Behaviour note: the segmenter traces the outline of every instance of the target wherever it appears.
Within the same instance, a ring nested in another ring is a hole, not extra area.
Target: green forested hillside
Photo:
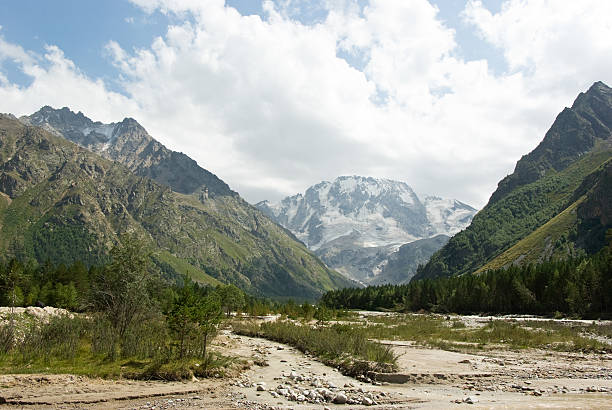
[[[612,248],[608,246],[591,256],[524,266],[512,266],[507,269],[491,270],[478,275],[469,274],[444,278],[420,280],[404,285],[384,285],[375,287],[344,289],[328,292],[321,298],[321,303],[330,308],[411,311],[425,310],[444,313],[470,314],[475,313],[504,314],[537,314],[550,315],[561,314],[592,318],[609,317],[612,313]],[[608,239],[612,240],[612,230]]]
[[[240,197],[232,195],[207,198],[176,193],[148,178],[136,176],[120,165],[104,159],[62,138],[56,137],[37,127],[24,126],[14,117],[3,115],[0,120],[0,250],[7,259],[13,257],[70,264],[78,259],[88,265],[105,262],[109,251],[123,232],[135,232],[156,250],[155,262],[167,275],[190,274],[195,280],[212,283],[217,281],[233,283],[250,292],[258,295],[312,298],[327,290],[348,285],[347,280],[327,268],[302,245],[252,207],[246,206]]]
[[[420,269],[414,279],[434,278],[474,272],[486,268],[497,268],[522,261],[537,262],[554,256],[567,257],[583,251],[592,252],[600,248],[604,243],[603,234],[609,226],[609,220],[605,218],[588,218],[585,213],[576,213],[582,200],[589,203],[595,175],[603,170],[612,156],[612,90],[602,83],[595,83],[588,92],[579,96],[571,108],[567,108],[559,115],[539,146],[519,161],[513,174],[503,179],[487,205],[476,215],[468,228],[454,236],[442,249],[433,255],[428,264]],[[521,250],[527,247],[531,249],[529,255]],[[528,241],[520,244],[523,239]]]

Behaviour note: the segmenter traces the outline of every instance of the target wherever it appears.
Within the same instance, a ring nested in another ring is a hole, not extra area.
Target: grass
[[[576,208],[585,200],[586,196],[583,196],[567,208],[497,257],[480,268],[476,273],[492,270],[499,269],[509,265],[521,257],[524,264],[532,263],[536,263],[540,260],[545,259],[546,247],[554,245],[557,240],[563,235],[567,233],[577,222]]]
[[[165,328],[165,322],[159,319],[152,318],[131,329],[120,342],[109,327],[108,322],[97,317],[64,316],[50,317],[48,324],[30,320],[21,320],[18,324],[18,332],[11,332],[8,325],[0,326],[0,335],[11,342],[4,342],[0,357],[0,374],[17,373],[43,373],[56,374],[63,373],[88,376],[92,377],[170,380],[181,380],[196,377],[222,376],[233,367],[236,359],[213,352],[209,352],[205,359],[198,357],[189,357],[177,359],[177,349]]]
[[[551,349],[559,351],[598,351],[611,348],[610,345],[586,336],[586,332],[600,334],[607,332],[612,332],[612,326],[575,326],[552,321],[532,321],[518,322],[503,320],[492,320],[482,327],[476,328],[470,328],[457,319],[450,321],[436,315],[402,315],[370,318],[370,325],[361,325],[365,333],[369,338],[381,340],[387,339],[413,341],[421,345],[454,350],[464,350],[470,347],[482,349],[487,346],[502,347],[513,349],[524,349],[528,348]]]
[[[187,262],[186,260],[178,258],[166,251],[161,251],[155,257],[160,260],[158,261],[167,263],[174,271],[180,275],[186,274],[194,281],[201,284],[216,286],[221,285],[222,283],[205,272],[201,269]]]
[[[368,340],[365,330],[351,325],[335,324],[328,326],[311,326],[307,324],[300,324],[289,321],[266,322],[260,325],[253,322],[235,322],[231,325],[236,333],[244,335],[261,337],[290,345],[305,353],[310,353],[318,357],[323,363],[338,368],[345,374],[353,376],[366,374],[370,371],[387,372],[393,371],[397,369],[396,357],[389,347]]]

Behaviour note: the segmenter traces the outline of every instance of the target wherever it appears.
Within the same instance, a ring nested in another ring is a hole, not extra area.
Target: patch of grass
[[[521,263],[525,265],[532,263],[537,263],[545,253],[546,247],[550,244],[554,244],[560,237],[568,232],[577,222],[576,208],[585,200],[585,195],[540,227],[535,230],[510,248],[483,266],[474,273],[477,273],[499,269],[509,265],[523,256]]]
[[[88,318],[76,315],[72,316],[65,315],[50,318],[48,323],[30,320],[21,326],[26,326],[22,341],[8,345],[4,352],[0,352],[0,374],[15,373],[48,373],[53,374],[64,373],[94,377],[172,380],[190,379],[194,376],[199,377],[221,377],[234,366],[235,359],[212,352],[208,353],[205,359],[194,357],[177,360],[163,318],[151,318],[132,327],[120,341],[107,320],[95,315]],[[11,335],[8,325],[0,326],[0,335]]]
[[[371,318],[372,323],[359,325],[369,338],[413,341],[421,345],[441,348],[447,350],[465,350],[471,346],[477,349],[492,345],[515,349],[536,348],[563,351],[597,351],[611,347],[593,338],[586,337],[585,333],[591,333],[600,334],[612,331],[612,326],[608,327],[592,325],[588,327],[572,325],[551,321],[536,321],[512,322],[505,320],[494,320],[479,328],[469,328],[459,320],[448,321],[437,315],[403,315]]]
[[[599,324],[595,322],[585,328],[586,332],[611,339],[612,339],[612,324]]]
[[[359,327],[343,324],[336,324],[329,326],[313,326],[297,324],[290,321],[277,321],[258,325],[254,323],[236,322],[232,325],[235,332],[244,335],[260,337],[291,345],[303,352],[312,353],[327,364],[339,368],[346,374],[355,376],[356,375],[365,374],[369,371],[392,371],[397,368],[396,357],[389,347],[368,340],[365,330]]]

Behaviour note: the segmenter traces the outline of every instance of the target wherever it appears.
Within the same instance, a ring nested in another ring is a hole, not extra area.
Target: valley
[[[246,368],[222,379],[213,378],[196,381],[172,382],[92,379],[81,376],[53,375],[0,375],[0,396],[6,400],[2,408],[83,408],[149,409],[156,408],[249,408],[253,409],[292,408],[405,408],[445,408],[465,405],[476,408],[566,408],[570,407],[609,408],[612,391],[612,339],[608,336],[604,338],[609,350],[586,353],[555,351],[538,348],[512,348],[503,342],[476,348],[466,345],[457,349],[447,350],[402,340],[380,340],[390,346],[398,358],[398,369],[394,373],[372,375],[373,381],[349,377],[290,346],[257,338],[236,335],[228,329],[221,332],[212,345],[216,351],[240,357],[247,363]],[[326,403],[324,399],[317,403],[310,399],[296,400],[299,395],[310,391],[331,392],[332,399],[340,394],[358,403],[348,404]],[[449,324],[460,323],[473,330],[486,325],[492,318],[453,315],[439,318]],[[361,312],[350,321],[363,322],[384,320],[377,312]],[[579,322],[545,321],[551,325],[580,326]],[[603,329],[610,329],[612,322],[604,321],[593,324]],[[493,320],[514,321],[521,318],[502,318]]]
[[[342,176],[275,203],[264,201],[252,206],[215,175],[185,155],[165,148],[132,118],[105,124],[65,108],[44,107],[30,116],[0,115],[0,283],[2,304],[0,330],[0,406],[34,408],[244,408],[255,409],[341,407],[408,408],[442,408],[467,405],[479,408],[565,408],[569,407],[612,408],[612,325],[610,321],[612,289],[611,169],[612,89],[599,81],[561,112],[538,147],[518,161],[514,172],[502,180],[481,212],[458,200],[417,194],[406,183],[382,178]]]
[[[610,55],[612,1],[472,0],[344,0],[340,1],[276,0],[34,0],[0,2],[0,409],[246,409],[250,410],[339,409],[612,409],[612,59]]]

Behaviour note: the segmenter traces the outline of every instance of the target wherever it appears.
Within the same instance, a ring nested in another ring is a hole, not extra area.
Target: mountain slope
[[[417,271],[418,266],[427,263],[432,255],[443,246],[447,243],[450,237],[444,234],[440,234],[431,238],[422,239],[402,245],[398,250],[390,255],[380,274],[375,277],[370,283],[371,285],[392,284],[404,284],[409,282]]]
[[[81,146],[106,158],[123,164],[137,175],[149,177],[164,185],[169,186],[173,191],[186,194],[199,193],[204,196],[237,195],[217,176],[202,168],[193,160],[186,155],[168,149],[149,135],[144,128],[133,119],[127,117],[122,122],[106,124],[93,121],[80,112],[75,114],[68,108],[56,109],[46,106],[30,116],[21,117],[21,121],[29,125],[39,126],[58,136],[61,136]]]
[[[293,239],[282,229],[236,195],[218,195],[202,200],[197,196],[177,193],[147,177],[136,176],[123,166],[105,159],[62,138],[57,137],[38,127],[25,126],[12,116],[0,115],[0,251],[8,257],[33,257],[37,260],[68,263],[79,259],[91,265],[106,260],[108,251],[117,241],[117,235],[126,232],[136,232],[157,250],[154,261],[161,270],[170,275],[186,273],[203,282],[231,282],[257,295],[315,298],[324,290],[348,285],[347,280],[327,268],[301,244]]]
[[[329,266],[356,280],[370,282],[383,272],[389,257],[403,244],[441,234],[449,236],[466,227],[476,211],[469,206],[458,201],[429,196],[421,200],[407,184],[396,181],[356,176],[341,176],[331,182],[322,182],[307,189],[305,193],[286,198],[275,204],[265,201],[255,205],[281,225],[290,230]],[[411,272],[407,270],[405,275],[409,276]],[[419,263],[426,262],[420,258]]]
[[[455,275],[516,263],[535,262],[554,257],[565,257],[581,250],[593,251],[596,245],[586,246],[584,233],[577,230],[580,225],[585,230],[584,214],[575,214],[582,205],[575,201],[591,201],[590,197],[580,198],[592,188],[588,182],[612,156],[612,89],[598,81],[585,93],[580,93],[571,108],[566,108],[560,113],[540,144],[530,153],[519,160],[513,173],[501,181],[486,207],[477,214],[468,228],[451,239],[446,246],[432,256],[428,264],[417,273],[415,279]],[[599,227],[586,229],[599,238],[609,221],[601,219]],[[603,238],[596,240],[592,238],[591,242],[603,244]]]

